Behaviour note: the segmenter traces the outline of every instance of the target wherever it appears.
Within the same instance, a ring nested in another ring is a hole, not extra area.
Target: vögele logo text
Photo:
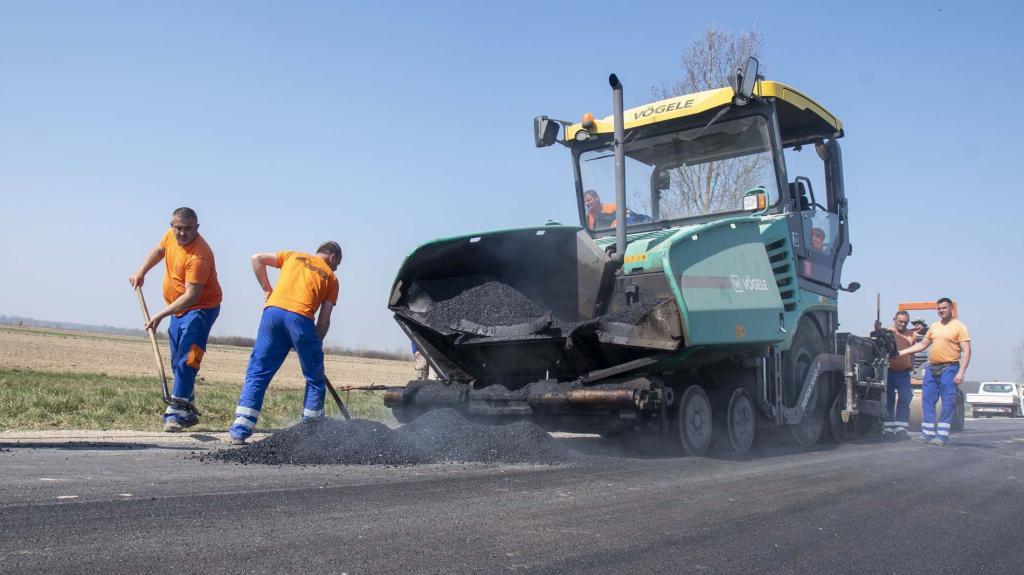
[[[753,278],[749,276],[741,276],[734,274],[730,276],[731,283],[735,292],[740,293],[747,291],[769,291],[768,284],[766,280],[759,278]]]

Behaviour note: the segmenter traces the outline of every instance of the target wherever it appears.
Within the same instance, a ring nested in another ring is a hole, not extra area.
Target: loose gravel
[[[393,430],[380,423],[358,419],[346,421],[329,418],[315,418],[274,434],[263,440],[243,447],[219,450],[203,458],[243,464],[262,464],[273,465],[292,464],[311,465],[334,464],[369,465],[401,465],[480,462],[491,463],[563,464],[577,461],[583,456],[557,442],[540,427],[525,421],[499,426],[491,426],[470,421],[454,409],[446,408],[430,411],[408,424]]]

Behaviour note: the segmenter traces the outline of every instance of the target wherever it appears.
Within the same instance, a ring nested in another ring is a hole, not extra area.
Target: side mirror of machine
[[[852,282],[845,287],[840,285],[840,289],[849,293],[853,293],[860,289],[861,285],[859,282]]]
[[[743,211],[764,211],[767,207],[767,194],[763,188],[757,188],[746,192],[743,198]]]
[[[757,59],[751,56],[747,58],[746,62],[742,68],[738,69],[734,82],[734,86],[735,94],[734,103],[738,105],[743,105],[753,96],[754,90],[758,77],[759,63]]]
[[[534,126],[535,146],[539,148],[551,146],[557,139],[560,127],[559,122],[555,120],[551,119],[546,116],[539,116],[534,119]]]

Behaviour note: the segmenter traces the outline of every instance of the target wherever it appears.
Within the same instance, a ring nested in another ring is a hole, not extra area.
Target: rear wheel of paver
[[[744,388],[735,390],[730,397],[726,411],[726,426],[729,443],[734,452],[743,453],[749,451],[754,441],[756,430],[756,416],[753,403],[748,392]]]
[[[705,391],[699,386],[691,384],[682,395],[676,406],[674,425],[677,439],[687,454],[694,456],[701,456],[706,452],[712,438],[712,408],[711,403]]]

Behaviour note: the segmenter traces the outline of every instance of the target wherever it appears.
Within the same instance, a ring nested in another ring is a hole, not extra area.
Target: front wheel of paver
[[[813,322],[805,318],[800,321],[790,349],[783,356],[783,374],[787,405],[797,406],[804,381],[817,356],[827,350],[824,339]],[[793,442],[802,447],[808,447],[818,443],[827,422],[827,411],[832,402],[831,374],[823,370],[819,375],[811,395],[808,399],[808,411],[799,423],[786,425]]]

